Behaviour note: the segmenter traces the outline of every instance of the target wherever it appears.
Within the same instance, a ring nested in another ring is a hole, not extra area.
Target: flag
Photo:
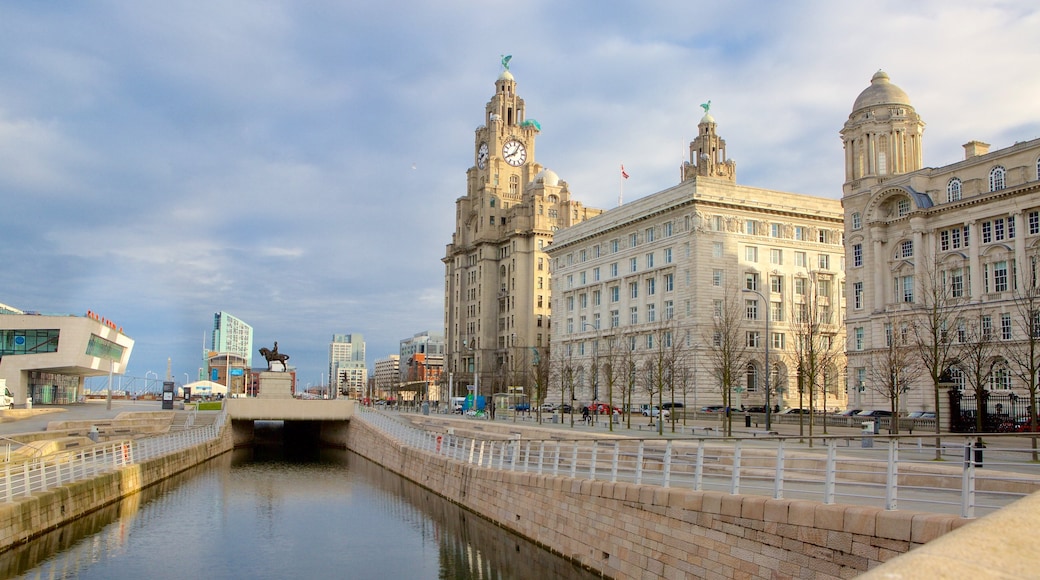
[[[623,164],[621,166],[621,174],[622,178],[627,179],[629,178],[629,176],[625,170]]]

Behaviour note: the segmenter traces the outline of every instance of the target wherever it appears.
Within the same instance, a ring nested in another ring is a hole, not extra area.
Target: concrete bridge
[[[234,447],[250,446],[254,440],[256,421],[284,421],[284,435],[287,440],[299,440],[316,441],[323,445],[345,448],[347,441],[347,427],[355,412],[355,401],[349,399],[311,400],[288,398],[235,398],[226,400],[226,407],[232,430]]]

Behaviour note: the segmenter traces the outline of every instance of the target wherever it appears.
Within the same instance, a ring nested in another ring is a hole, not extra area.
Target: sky
[[[278,342],[304,385],[327,381],[328,346],[333,334],[360,333],[366,340],[368,365],[398,351],[399,341],[424,331],[443,332],[443,257],[454,228],[454,201],[465,194],[466,170],[475,163],[475,136],[506,54],[529,118],[540,121],[536,160],[562,177],[576,198],[591,207],[616,207],[623,163],[626,202],[673,186],[707,100],[741,184],[838,199],[844,176],[840,131],[857,96],[881,68],[906,92],[925,123],[924,165],[940,166],[963,159],[962,143],[978,139],[997,149],[1040,136],[1040,6],[1033,0],[814,1],[754,2],[539,0],[348,1],[15,1],[0,3],[0,303],[46,314],[98,314],[114,322],[136,341],[127,376],[165,376],[169,360],[174,380],[196,379],[216,311],[227,311],[254,327],[254,349]]]

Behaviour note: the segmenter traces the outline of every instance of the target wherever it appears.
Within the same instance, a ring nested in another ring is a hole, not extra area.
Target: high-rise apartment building
[[[214,314],[214,324],[212,336],[212,350],[221,353],[226,353],[234,355],[245,361],[247,368],[252,367],[253,339],[253,328],[241,320],[226,312],[222,311]]]
[[[334,392],[357,398],[363,395],[367,381],[367,369],[365,361],[365,345],[362,335],[357,333],[350,334],[335,334],[329,347],[329,383],[335,387]]]
[[[601,210],[589,209],[573,198],[566,182],[536,161],[535,146],[540,124],[527,116],[525,101],[516,93],[517,83],[507,68],[495,82],[495,93],[486,105],[482,124],[476,128],[473,149],[474,165],[467,171],[466,194],[456,200],[456,227],[445,253],[445,371],[454,375],[456,382],[479,383],[484,395],[492,393],[503,374],[499,370],[516,362],[511,359],[526,347],[548,347],[550,328],[550,272],[545,251],[556,231],[599,214]]]
[[[697,406],[728,401],[731,406],[765,406],[769,389],[769,405],[836,409],[845,405],[842,309],[844,286],[843,214],[838,200],[737,185],[735,163],[726,156],[726,142],[718,135],[716,120],[706,111],[698,125],[698,136],[689,144],[689,161],[682,164],[679,185],[641,198],[556,233],[548,252],[552,262],[552,381],[548,400],[608,401],[619,404],[626,388],[633,404],[649,403],[650,393],[669,389],[662,397]],[[726,398],[718,362],[722,348],[730,348],[732,361]],[[799,381],[798,368],[807,369],[811,348],[816,371],[812,390]],[[766,357],[770,362],[767,382]]]
[[[945,429],[950,392],[979,391],[1006,397],[1004,408],[992,412],[1009,414],[1008,402],[1028,400],[1030,370],[1026,364],[1037,356],[1027,354],[1030,334],[1037,332],[1040,247],[1040,138],[1021,142],[990,152],[988,144],[973,140],[964,145],[964,159],[938,168],[922,167],[924,122],[905,93],[880,70],[856,99],[841,133],[845,151],[844,213],[848,293],[847,319],[848,381],[854,406],[887,409],[897,400],[897,411],[939,411]],[[940,390],[932,377],[941,373]]]
[[[393,354],[374,362],[374,380],[368,396],[372,399],[377,399],[396,398],[402,381],[400,374],[400,355]]]

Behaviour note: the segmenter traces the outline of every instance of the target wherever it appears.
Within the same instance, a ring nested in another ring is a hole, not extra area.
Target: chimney
[[[965,160],[977,156],[988,154],[990,145],[977,140],[973,140],[963,145],[965,152]]]

